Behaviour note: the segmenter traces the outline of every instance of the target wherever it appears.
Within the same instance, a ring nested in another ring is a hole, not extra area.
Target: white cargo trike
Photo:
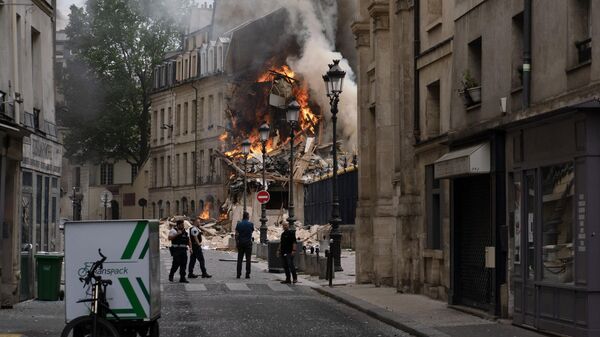
[[[66,222],[64,227],[65,241],[65,298],[66,326],[61,336],[66,337],[94,336],[101,337],[159,337],[158,320],[160,313],[160,275],[158,222],[149,220],[115,220],[113,221],[88,221]]]

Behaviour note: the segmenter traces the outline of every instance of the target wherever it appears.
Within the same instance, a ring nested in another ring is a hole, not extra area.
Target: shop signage
[[[33,134],[29,137],[24,137],[23,142],[23,158],[21,166],[36,171],[59,176],[61,175],[62,155],[63,150],[60,144]]]

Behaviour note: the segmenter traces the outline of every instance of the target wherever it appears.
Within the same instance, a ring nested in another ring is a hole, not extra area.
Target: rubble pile
[[[202,232],[202,241],[203,247],[208,249],[225,250],[231,248],[230,239],[234,238],[229,219],[218,221],[215,219],[197,219],[201,225],[199,227]],[[296,229],[296,237],[306,246],[318,246],[323,237],[324,233],[328,233],[330,226],[328,225],[321,226],[316,225],[305,228],[298,226]],[[186,231],[192,226],[191,219],[180,216],[176,216],[160,220],[159,233],[160,247],[165,248],[171,245],[168,239],[168,232],[175,224],[178,219],[183,219]],[[267,239],[270,241],[279,240],[283,229],[281,223],[276,226],[268,226]],[[253,234],[254,242],[260,242],[260,232],[258,226]]]

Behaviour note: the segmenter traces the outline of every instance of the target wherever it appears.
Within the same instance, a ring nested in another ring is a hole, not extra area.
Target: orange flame
[[[207,202],[204,207],[203,212],[199,215],[198,216],[199,219],[204,220],[208,220],[210,217],[210,208],[211,204]]]

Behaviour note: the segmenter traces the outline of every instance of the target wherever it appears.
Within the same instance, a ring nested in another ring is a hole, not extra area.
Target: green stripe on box
[[[145,256],[149,248],[149,239],[148,239],[145,244],[139,257],[140,260],[144,259]]]
[[[119,281],[128,299],[132,306],[131,310],[135,313],[137,317],[141,318],[145,318],[146,314],[139,300],[131,283],[128,278],[119,278]]]
[[[138,283],[138,284],[142,291],[148,303],[150,304],[150,296],[148,291],[141,277],[137,277],[136,279]]]
[[[141,237],[145,230],[147,223],[141,221],[137,223],[137,224],[124,251],[121,258],[123,260],[127,260],[131,259],[136,248],[141,238]]]

